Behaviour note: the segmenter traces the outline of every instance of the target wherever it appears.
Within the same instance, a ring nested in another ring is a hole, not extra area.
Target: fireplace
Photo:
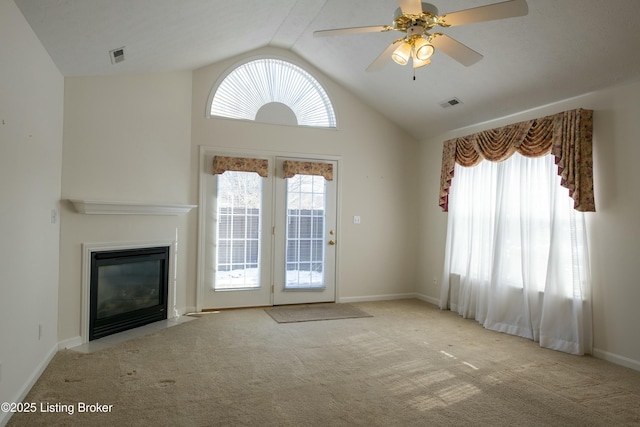
[[[90,252],[90,258],[88,336],[89,341],[161,320],[167,319],[170,260],[170,246],[160,246],[156,247],[142,247]]]

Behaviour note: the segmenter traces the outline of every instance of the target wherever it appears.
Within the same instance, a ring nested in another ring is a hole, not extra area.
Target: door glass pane
[[[324,273],[325,247],[324,243],[325,237],[326,183],[324,178],[319,176],[296,175],[287,179],[286,255],[286,270],[285,289],[321,289],[325,287]]]
[[[262,178],[255,172],[243,172],[227,171],[217,177],[217,215],[216,238],[216,260],[214,288],[220,290],[259,288],[260,242],[261,218]]]

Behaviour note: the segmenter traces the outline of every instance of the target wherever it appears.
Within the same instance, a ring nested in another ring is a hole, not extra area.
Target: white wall
[[[186,253],[189,246],[188,223],[190,216],[197,218],[195,211],[183,216],[117,215],[80,215],[66,199],[79,199],[178,204],[189,204],[191,95],[191,71],[111,77],[66,78],[64,108],[65,108],[62,190],[59,321],[59,340],[64,344],[76,344],[80,336],[81,300],[81,244],[86,243],[173,240],[178,232],[177,304],[180,311],[188,310],[187,294],[188,290]]]
[[[603,90],[505,118],[454,131],[423,141],[420,147],[420,157],[425,166],[420,177],[422,199],[420,209],[421,237],[420,258],[423,262],[419,272],[418,292],[435,300],[439,299],[439,284],[443,265],[447,216],[438,206],[438,195],[443,141],[483,130],[576,108],[594,109],[594,182],[597,212],[587,214],[592,274],[593,315],[594,329],[594,355],[640,370],[640,311],[637,307],[640,300],[640,278],[638,267],[640,256],[640,227],[637,222],[640,209],[640,169],[637,165],[640,154],[640,83],[629,85]],[[437,277],[438,285],[432,283],[433,277]]]
[[[63,78],[12,0],[0,0],[0,99],[0,335],[0,402],[20,400],[57,350],[57,326],[59,222],[51,223],[51,210],[59,211],[63,123]],[[0,412],[0,426],[8,419],[7,414]]]
[[[417,142],[394,125],[325,77],[315,73],[328,90],[336,108],[340,130],[323,130],[205,118],[205,105],[215,81],[236,60],[232,60],[191,72],[112,77],[67,78],[65,92],[65,129],[62,184],[62,199],[85,199],[198,204],[198,154],[200,145],[299,153],[312,153],[339,156],[344,166],[342,173],[342,215],[339,242],[339,297],[345,299],[379,298],[412,294],[415,286],[416,237],[415,167]],[[171,238],[177,227],[179,234],[179,306],[192,310],[196,303],[197,216],[195,209],[186,217],[145,217],[80,215],[65,201],[62,208],[59,341],[75,344],[80,334],[81,298],[81,244],[88,243]],[[273,53],[300,62],[293,54],[275,49],[264,49],[259,53]],[[352,223],[353,214],[362,216],[362,224],[357,226]]]
[[[193,77],[192,164],[197,162],[199,146],[206,146],[303,154],[307,153],[339,156],[341,165],[341,214],[339,219],[338,252],[338,295],[341,301],[411,295],[415,287],[416,240],[415,229],[417,225],[415,188],[417,142],[403,131],[292,53],[274,48],[266,48],[246,55],[196,70]],[[205,117],[207,99],[217,79],[239,60],[258,54],[268,54],[284,57],[310,71],[325,87],[335,107],[339,129],[333,130],[274,125]],[[194,168],[192,172],[192,188],[197,195],[198,171]],[[353,215],[361,215],[361,225],[353,225]],[[195,273],[195,264],[189,271]]]

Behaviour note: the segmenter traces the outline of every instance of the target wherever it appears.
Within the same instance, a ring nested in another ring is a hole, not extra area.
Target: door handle
[[[333,240],[329,240],[328,244],[330,245],[334,245],[337,243]]]

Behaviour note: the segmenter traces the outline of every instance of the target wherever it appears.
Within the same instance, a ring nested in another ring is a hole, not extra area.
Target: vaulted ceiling
[[[64,76],[89,76],[169,71],[194,69],[266,46],[289,49],[352,92],[419,140],[449,130],[489,120],[640,78],[640,26],[637,21],[640,11],[640,0],[527,0],[529,11],[526,16],[438,29],[482,54],[485,58],[468,68],[437,50],[430,65],[414,70],[410,65],[402,66],[389,62],[381,71],[367,72],[367,68],[400,33],[394,31],[314,38],[313,31],[337,28],[392,24],[398,0],[61,0],[14,0]],[[442,14],[496,3],[501,0],[430,0]],[[108,51],[125,46],[126,61],[113,65]],[[459,99],[462,104],[444,109],[440,104],[453,98]]]

